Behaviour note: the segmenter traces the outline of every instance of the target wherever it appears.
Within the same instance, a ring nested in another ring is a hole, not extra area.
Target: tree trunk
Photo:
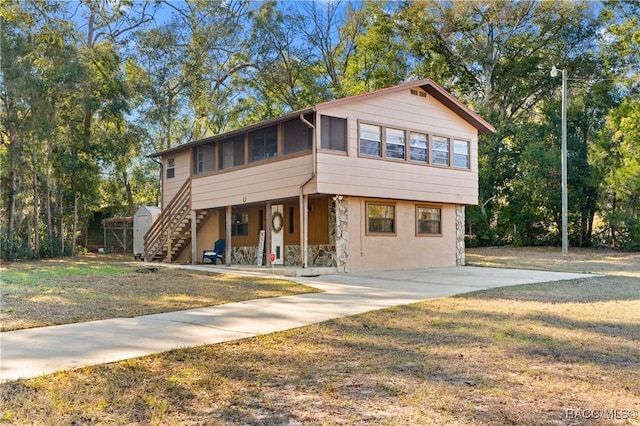
[[[76,181],[74,176],[72,184],[72,191],[74,199],[73,204],[73,219],[72,232],[71,251],[71,255],[74,256],[76,255],[77,243],[78,216],[78,201],[79,195],[76,189]]]
[[[14,169],[13,171],[12,169],[10,177],[9,202],[9,207],[7,236],[6,259],[9,260],[13,260],[15,256],[14,249],[14,242],[15,220],[16,204],[17,182],[17,175]]]
[[[131,185],[129,181],[128,180],[128,176],[127,171],[123,172],[123,180],[125,185],[126,193],[128,208],[128,214],[132,214],[136,212],[134,212],[135,207],[133,197]]]
[[[53,218],[51,200],[51,191],[50,162],[52,151],[51,145],[48,141],[47,146],[47,155],[45,163],[45,190],[47,222],[48,240],[49,253],[49,257],[52,258],[54,254],[53,251],[54,235],[53,222]]]
[[[37,165],[37,161],[34,154],[32,163],[33,165],[33,220],[34,242],[34,248],[35,256],[38,260],[40,257],[40,245],[39,222],[39,195],[38,186]]]

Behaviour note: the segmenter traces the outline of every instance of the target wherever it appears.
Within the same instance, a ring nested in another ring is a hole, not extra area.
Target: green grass
[[[130,266],[124,266],[96,264],[97,265],[73,266],[53,266],[45,269],[41,268],[35,268],[28,270],[11,270],[3,271],[0,275],[3,285],[38,286],[45,286],[49,285],[53,286],[63,284],[66,279],[81,276],[107,276],[128,273],[133,271],[137,268]]]
[[[97,256],[30,262],[20,262],[4,266],[2,273],[2,282],[0,306],[0,332],[36,327],[112,318],[127,317],[216,305],[259,298],[274,297],[314,292],[319,290],[286,280],[258,277],[246,277],[229,274],[219,274],[181,269],[165,268],[161,265],[115,263],[110,259]]]

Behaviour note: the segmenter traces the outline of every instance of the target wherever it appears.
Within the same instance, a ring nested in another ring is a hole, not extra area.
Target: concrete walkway
[[[34,377],[61,370],[117,361],[180,348],[211,344],[285,330],[333,319],[388,307],[494,287],[569,279],[594,276],[589,275],[522,270],[463,267],[370,273],[334,275],[294,279],[325,291],[321,293],[253,300],[210,307],[130,318],[121,318],[0,333],[0,381]],[[214,271],[231,272],[228,268],[200,267],[190,268]]]

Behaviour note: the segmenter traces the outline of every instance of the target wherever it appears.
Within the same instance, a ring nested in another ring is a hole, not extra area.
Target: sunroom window
[[[467,168],[467,170],[470,166],[470,155],[469,142],[465,141],[458,140],[454,140],[454,150],[453,163],[454,167]]]
[[[343,118],[332,117],[323,115],[321,118],[321,148],[324,149],[346,151],[346,136],[347,120]]]
[[[447,138],[436,136],[432,136],[432,144],[432,164],[438,165],[449,166],[449,139]]]
[[[381,157],[381,127],[373,125],[365,124],[360,124],[360,154],[364,155]]]
[[[297,118],[283,123],[283,154],[286,155],[304,151],[310,151],[312,148],[312,129],[299,119]],[[312,121],[312,116],[308,116],[304,118],[308,121]]]
[[[277,157],[277,126],[273,126],[250,133],[249,139],[250,143],[250,162],[253,162]]]
[[[404,130],[395,129],[391,128],[387,128],[385,132],[386,138],[385,154],[387,158],[405,159],[405,134]]]
[[[208,144],[195,147],[194,152],[194,173],[199,174],[211,172],[215,170],[215,148],[213,144]]]
[[[410,160],[415,161],[424,162],[428,162],[428,138],[426,134],[414,132],[410,132]]]
[[[244,154],[245,150],[244,143],[244,135],[240,135],[231,139],[220,141],[220,169],[226,169],[239,166],[244,165]]]

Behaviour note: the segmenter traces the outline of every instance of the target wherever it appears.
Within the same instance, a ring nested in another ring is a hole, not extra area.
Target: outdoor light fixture
[[[566,256],[568,253],[568,218],[567,175],[567,69],[561,69],[562,77],[562,142],[561,146],[562,188],[562,254]],[[554,64],[549,75],[554,78],[558,76],[558,70]]]

